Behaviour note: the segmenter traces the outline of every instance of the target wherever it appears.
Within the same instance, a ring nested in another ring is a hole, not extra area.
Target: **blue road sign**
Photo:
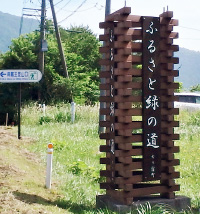
[[[3,83],[30,83],[39,82],[42,78],[42,74],[39,70],[33,69],[21,69],[17,70],[18,69],[14,70],[0,70],[0,82]]]

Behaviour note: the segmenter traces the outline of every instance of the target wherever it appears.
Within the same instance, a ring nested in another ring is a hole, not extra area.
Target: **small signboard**
[[[38,82],[40,81],[42,77],[42,73],[38,70],[34,69],[18,69],[14,70],[10,69],[12,70],[0,70],[0,82],[3,83],[31,83]]]

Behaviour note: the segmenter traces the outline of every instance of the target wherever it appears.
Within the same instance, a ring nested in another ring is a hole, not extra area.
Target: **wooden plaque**
[[[160,33],[160,17],[143,17],[143,50],[142,54],[143,86],[143,149],[143,180],[146,181],[159,180],[161,176],[161,113],[161,99],[160,92],[161,88],[160,83],[160,63],[159,57],[160,49],[159,51]]]

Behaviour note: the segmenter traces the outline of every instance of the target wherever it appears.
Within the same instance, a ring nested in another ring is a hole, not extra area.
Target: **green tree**
[[[61,29],[61,34],[65,45],[65,49],[67,53],[71,53],[75,54],[78,58],[77,64],[79,67],[79,69],[71,69],[69,66],[69,74],[72,79],[75,86],[74,91],[75,97],[84,98],[86,103],[92,103],[98,100],[99,94],[99,83],[98,72],[100,68],[99,63],[100,56],[99,51],[100,44],[96,37],[88,27],[72,27],[67,30]],[[73,56],[67,55],[67,62],[70,66],[71,57]]]
[[[98,49],[99,50],[100,43],[92,32],[86,27],[72,27],[70,32],[63,29],[61,29],[61,35],[68,68],[68,71],[70,79],[63,78],[63,70],[58,50],[57,43],[54,33],[51,29],[47,31],[48,50],[45,54],[45,73],[41,84],[22,84],[23,100],[37,99],[39,85],[41,85],[40,92],[44,102],[55,102],[64,101],[66,102],[71,101],[72,94],[76,102],[94,103],[98,100],[99,90],[99,82],[98,73],[99,67],[98,62],[100,57]],[[0,55],[0,69],[38,69],[39,35],[39,31],[34,32],[26,35],[22,35],[18,38],[13,40],[9,51]],[[10,96],[6,98],[6,87],[13,88],[13,84],[7,84],[5,85],[1,84],[0,89],[1,99],[12,99]],[[16,89],[12,91],[16,91]]]

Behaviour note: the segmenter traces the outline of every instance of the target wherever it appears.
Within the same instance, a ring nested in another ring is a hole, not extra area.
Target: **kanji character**
[[[157,95],[156,95],[151,96],[150,94],[146,101],[146,105],[147,103],[146,108],[147,109],[151,108],[150,107],[154,110],[157,110],[155,109],[159,107],[158,99]]]

